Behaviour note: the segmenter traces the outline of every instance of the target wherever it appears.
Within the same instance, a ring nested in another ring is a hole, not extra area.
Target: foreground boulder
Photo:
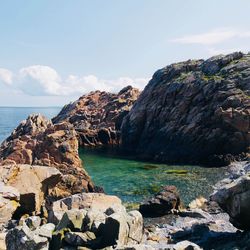
[[[89,176],[83,168],[82,163],[78,154],[78,144],[77,135],[72,125],[64,123],[53,125],[51,121],[40,115],[30,115],[27,120],[23,121],[1,145],[0,148],[0,164],[4,165],[13,163],[20,164],[40,165],[57,168],[63,175],[62,180],[54,190],[54,195],[58,197],[63,197],[74,193],[78,193],[84,191],[93,191],[94,186]]]
[[[250,129],[250,101],[249,97],[250,89],[250,55],[238,52],[225,56],[218,56],[205,60],[191,60],[170,65],[157,71],[142,93],[129,113],[124,119],[122,126],[122,148],[145,159],[151,159],[164,162],[197,162],[218,165],[228,164],[234,159],[244,158],[249,152],[250,138],[249,133]]]
[[[61,179],[61,175],[59,171],[55,168],[51,167],[37,166],[25,165],[5,165],[0,167],[0,199],[1,203],[0,210],[0,224],[3,225],[7,223],[10,219],[15,218],[19,218],[25,214],[41,214],[41,209],[44,204],[46,196],[49,195],[50,190],[52,190]]]
[[[238,177],[237,174],[239,174],[239,168],[236,173],[232,174],[228,179],[223,180],[217,184],[217,190],[212,194],[211,199],[217,202],[221,207],[225,211],[230,215],[230,220],[234,226],[240,229],[246,230],[250,230],[250,170],[250,163],[246,163],[241,170],[242,175]]]
[[[26,214],[32,215],[33,214],[37,214],[41,215],[45,202],[46,197],[48,196],[50,192],[56,185],[61,179],[61,175],[59,171],[55,168],[51,167],[37,166],[25,165],[5,165],[0,167],[0,231],[4,231],[8,224],[11,219],[18,219],[22,216]]]
[[[66,121],[72,124],[77,132],[78,133],[80,145],[90,146],[101,145],[115,145],[119,143],[120,135],[120,128],[123,118],[127,115],[133,104],[137,99],[140,93],[139,90],[129,86],[124,88],[117,94],[98,91],[92,92],[79,98],[78,100],[65,106],[57,116],[53,119],[53,123],[57,123]]]
[[[51,244],[51,249],[58,249],[69,246],[81,247],[87,247],[91,249],[98,249],[110,246],[123,246],[129,244],[137,244],[141,242],[143,233],[143,222],[142,215],[137,211],[132,211],[127,213],[125,208],[123,207],[119,198],[102,194],[94,193],[84,193],[71,196],[55,202],[52,205],[49,209],[49,221],[50,221],[57,225],[53,237]]]
[[[144,203],[140,205],[139,211],[145,216],[152,216],[152,217],[165,215],[169,213],[173,210],[176,209],[176,210],[179,208],[180,204],[180,198],[176,187],[174,186],[165,186],[164,189],[159,192],[152,198]]]

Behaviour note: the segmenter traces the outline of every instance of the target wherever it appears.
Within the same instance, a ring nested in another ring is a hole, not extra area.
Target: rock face
[[[180,204],[180,198],[176,187],[174,186],[165,186],[164,189],[159,192],[151,199],[144,203],[140,205],[139,211],[145,216],[153,216],[151,217],[165,215],[171,212],[171,210],[176,209],[176,210],[179,208]]]
[[[221,207],[225,211],[230,215],[230,220],[234,226],[240,229],[246,230],[250,230],[250,170],[250,163],[246,163],[244,167],[241,168],[241,176],[237,176],[237,173],[232,174],[228,179],[223,180],[217,184],[217,190],[212,194],[211,199],[217,202]],[[238,174],[239,173],[239,169],[237,169]]]
[[[92,92],[79,98],[78,100],[73,103],[66,105],[58,115],[52,120],[54,124],[64,121],[70,122],[73,125],[79,136],[80,145],[88,146],[103,145],[115,145],[119,143],[120,135],[120,128],[123,118],[127,115],[133,104],[137,99],[140,93],[139,90],[128,86],[123,89],[117,94],[98,91]]]
[[[84,169],[78,154],[78,142],[76,133],[72,125],[66,123],[62,123],[54,125],[44,117],[40,115],[30,115],[28,119],[22,122],[2,144],[0,148],[0,164],[3,165],[14,163],[19,164],[39,165],[57,168],[63,175],[62,180],[54,190],[54,195],[58,197],[86,191],[93,191],[94,187],[88,175]]]
[[[124,119],[122,126],[122,147],[129,152],[134,152],[142,158],[166,162],[182,162],[222,164],[227,164],[233,159],[243,157],[249,152],[250,138],[250,133],[249,129],[250,123],[250,54],[243,54],[237,52],[226,56],[218,56],[205,60],[192,60],[173,64],[157,71],[140,96],[128,115]]]

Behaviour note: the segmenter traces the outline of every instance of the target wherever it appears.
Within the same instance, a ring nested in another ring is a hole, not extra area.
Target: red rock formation
[[[123,118],[127,115],[133,104],[137,99],[140,93],[139,90],[128,86],[123,89],[117,94],[98,91],[92,92],[79,98],[78,100],[73,103],[66,105],[58,115],[52,120],[54,124],[64,121],[70,122],[74,127],[79,136],[80,145],[88,146],[105,145],[114,145],[119,143],[120,135],[119,131]]]
[[[63,179],[54,190],[54,195],[59,196],[64,196],[85,191],[93,191],[94,186],[90,178],[84,169],[78,154],[78,142],[76,133],[72,125],[66,123],[62,123],[54,125],[44,117],[40,115],[30,115],[28,119],[22,122],[2,144],[0,148],[0,165],[14,163],[20,164],[39,165],[53,167],[57,168],[63,175]]]

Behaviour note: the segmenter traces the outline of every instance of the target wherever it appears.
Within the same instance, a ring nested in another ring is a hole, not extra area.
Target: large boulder
[[[249,131],[250,121],[250,101],[249,97],[250,89],[250,55],[237,52],[226,56],[213,57],[207,60],[190,60],[185,62],[175,63],[161,69],[156,72],[132,108],[128,115],[124,118],[121,131],[122,149],[145,159],[151,159],[164,162],[203,163],[218,165],[226,164],[235,159],[243,159],[249,153],[250,137]]]
[[[59,249],[63,247],[87,247],[91,249],[99,249],[110,246],[124,246],[128,244],[137,244],[142,241],[143,233],[143,219],[141,214],[137,211],[126,212],[126,210],[121,203],[120,199],[114,196],[109,196],[104,194],[92,193],[84,193],[80,194],[76,194],[70,197],[57,201],[55,201],[49,209],[49,221],[51,221],[57,225],[53,237],[51,244],[52,249]]]
[[[234,226],[240,229],[246,230],[250,230],[250,170],[250,164],[246,163],[241,173],[244,174],[237,178],[237,174],[231,175],[230,178],[223,180],[216,185],[217,188],[213,194],[212,193],[211,199],[217,202],[221,207],[225,211],[229,214],[230,220]]]
[[[178,209],[180,205],[180,199],[179,194],[176,187],[174,186],[165,186],[161,191],[154,195],[154,197],[148,200],[147,201],[140,205],[139,210],[144,216],[152,216],[152,217],[165,215],[169,213],[173,210],[178,210]]]
[[[54,125],[44,117],[40,115],[30,115],[27,120],[23,121],[1,145],[0,148],[0,164],[3,165],[14,163],[19,164],[39,165],[57,168],[63,175],[62,180],[54,190],[54,195],[58,197],[63,197],[75,193],[79,193],[83,191],[93,191],[94,186],[90,178],[84,169],[78,153],[78,144],[77,135],[72,125],[68,123],[62,123]]]
[[[57,184],[61,179],[61,174],[56,168],[43,166],[38,166],[24,165],[20,164],[18,165],[8,165],[0,166],[0,193],[2,198],[9,201],[8,206],[4,206],[4,211],[6,211],[12,215],[14,211],[17,217],[24,214],[39,213],[41,212],[41,208],[44,202],[45,198],[49,193]]]
[[[16,218],[20,218],[23,214],[33,214],[31,213],[39,214],[41,213],[41,209],[44,204],[45,198],[61,179],[61,173],[55,168],[51,167],[39,166],[23,165],[8,165],[0,166],[0,199],[1,203],[0,212],[0,224],[4,224],[8,222],[12,217]]]
[[[81,97],[76,101],[65,106],[57,116],[51,120],[55,123],[66,121],[73,125],[78,135],[80,145],[90,146],[101,145],[115,145],[119,143],[120,135],[120,128],[123,118],[127,115],[133,104],[137,99],[140,93],[138,89],[132,88],[130,85],[121,90],[118,94],[109,93],[107,92],[95,91]]]

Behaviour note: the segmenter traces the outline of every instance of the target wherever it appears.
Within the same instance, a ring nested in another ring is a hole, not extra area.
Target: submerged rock
[[[223,56],[213,57],[207,60],[193,60],[172,64],[157,71],[140,96],[128,115],[124,118],[121,131],[122,149],[134,154],[143,159],[151,159],[164,162],[203,163],[213,165],[228,165],[233,159],[244,158],[250,151],[249,123],[250,111],[250,101],[249,97],[250,89],[250,55],[238,52]]]
[[[85,191],[93,191],[94,186],[90,178],[84,169],[78,154],[78,144],[77,135],[71,124],[64,123],[53,125],[51,121],[40,115],[30,115],[27,120],[23,121],[1,145],[0,148],[0,164],[3,165],[15,163],[20,164],[38,165],[58,168],[57,169],[62,173],[62,180],[53,191],[53,195],[57,197],[63,197],[68,195]]]
[[[86,146],[107,145],[114,145],[119,144],[120,136],[120,128],[123,118],[127,115],[133,104],[137,99],[140,93],[138,89],[132,88],[130,85],[121,90],[118,94],[106,93],[108,92],[95,91],[81,97],[76,101],[65,106],[57,116],[51,120],[55,123],[66,121],[73,125],[78,135],[80,145]]]
[[[139,211],[145,216],[152,216],[152,217],[164,215],[169,213],[174,209],[178,209],[180,205],[180,198],[176,187],[174,186],[165,186],[164,189],[159,192],[151,199],[140,205]]]

